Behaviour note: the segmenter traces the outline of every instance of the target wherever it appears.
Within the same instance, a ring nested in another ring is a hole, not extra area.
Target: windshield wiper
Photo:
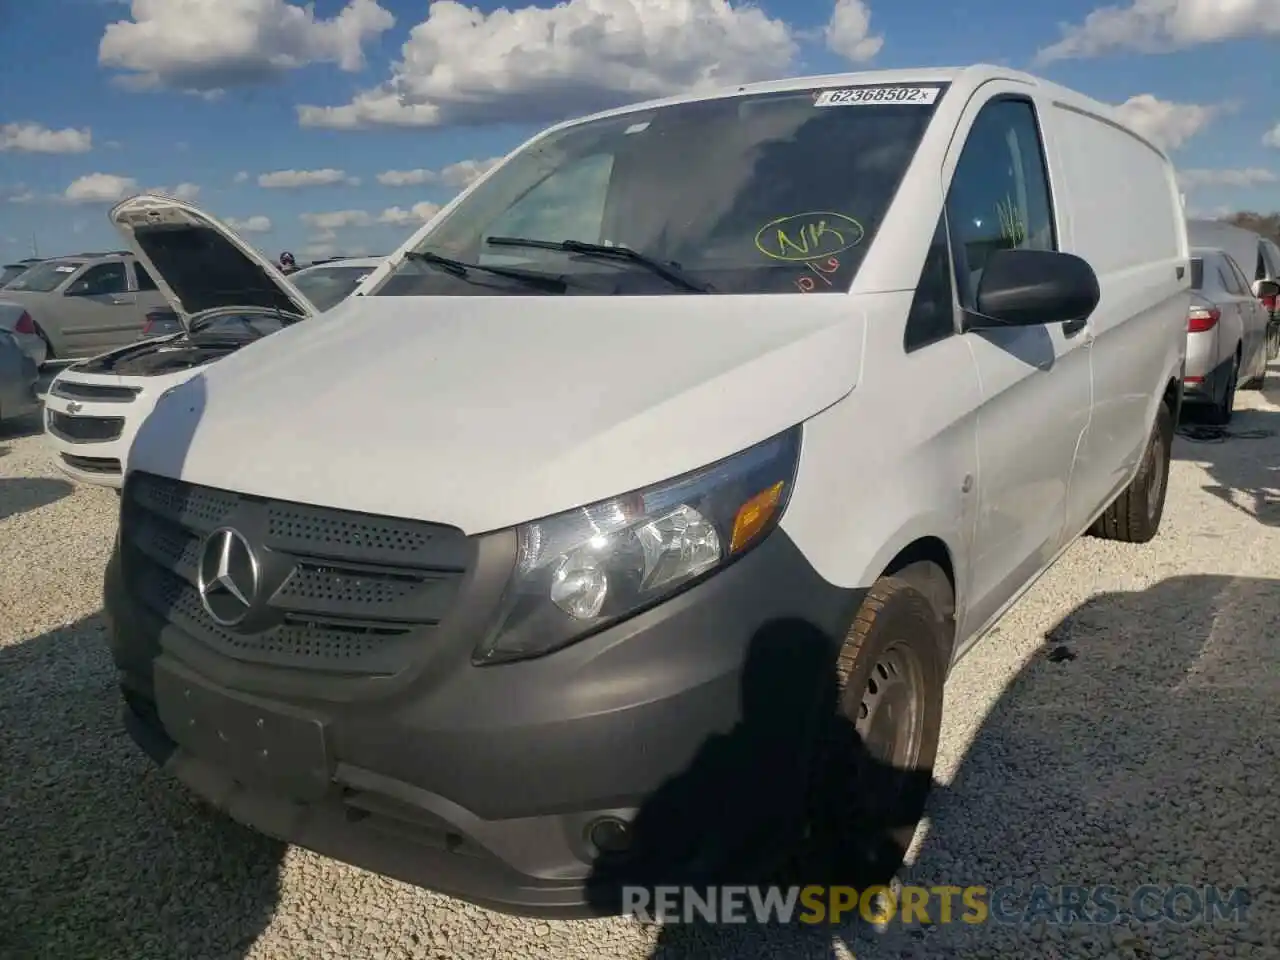
[[[678,264],[654,258],[626,246],[600,244],[576,240],[550,241],[516,237],[496,236],[487,239],[487,243],[496,246],[506,246],[556,250],[619,260],[625,260],[642,266],[676,285],[696,293],[713,293],[714,288],[691,277]]]
[[[469,263],[440,255],[429,251],[409,251],[404,254],[404,259],[435,265],[462,279],[467,279],[471,270],[478,270],[546,289],[563,292],[569,286],[563,277],[515,268]]]

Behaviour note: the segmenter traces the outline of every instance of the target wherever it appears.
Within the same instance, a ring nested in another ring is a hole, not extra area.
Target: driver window
[[[125,293],[128,289],[128,283],[124,261],[119,262],[100,264],[89,268],[67,288],[66,295],[93,296]]]
[[[987,258],[994,250],[1021,248],[1054,251],[1057,247],[1050,189],[1034,107],[1027,100],[1005,99],[986,104],[975,120],[955,170],[946,203],[960,303],[969,310],[975,307],[977,287]]]
[[[613,164],[613,154],[595,154],[564,167],[545,179],[512,205],[488,227],[483,236],[508,236],[557,242],[569,239],[600,243],[606,201]],[[507,255],[514,251],[482,247],[481,253],[492,257],[500,253]]]

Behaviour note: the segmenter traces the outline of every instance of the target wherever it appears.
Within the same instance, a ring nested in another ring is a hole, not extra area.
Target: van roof
[[[948,83],[966,97],[983,84],[997,80],[1026,84],[1050,94],[1061,104],[1101,116],[1134,134],[1167,158],[1166,153],[1126,123],[1113,105],[1099,101],[1037,76],[1010,68],[981,63],[965,66],[877,70],[801,76],[736,85],[639,102],[577,118],[554,125],[550,130],[566,128],[593,120],[671,105],[733,96],[862,84],[927,83]]]

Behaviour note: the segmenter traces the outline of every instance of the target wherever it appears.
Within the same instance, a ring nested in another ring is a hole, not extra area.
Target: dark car
[[[23,416],[35,411],[39,405],[36,387],[38,376],[38,367],[10,334],[0,329],[0,421]]]

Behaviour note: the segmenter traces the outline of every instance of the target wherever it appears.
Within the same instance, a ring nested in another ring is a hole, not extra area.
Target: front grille
[[[48,426],[51,433],[66,441],[76,443],[89,443],[108,442],[118,439],[123,431],[125,420],[121,417],[73,416],[56,411],[48,411]]]
[[[433,636],[448,615],[474,556],[474,543],[456,528],[246,496],[138,473],[129,479],[124,495],[120,534],[126,585],[135,604],[159,624],[219,655],[243,662],[357,677],[392,675],[404,668]],[[205,612],[196,584],[206,536],[226,526],[242,534],[260,561],[262,590],[246,629],[223,627]]]
[[[140,388],[116,386],[103,384],[93,384],[59,381],[54,383],[51,392],[54,396],[76,400],[125,403],[132,402],[140,392]]]
[[[86,473],[94,473],[104,475],[117,475],[121,473],[122,467],[121,461],[116,458],[106,458],[90,457],[62,454],[61,458],[68,466]]]

